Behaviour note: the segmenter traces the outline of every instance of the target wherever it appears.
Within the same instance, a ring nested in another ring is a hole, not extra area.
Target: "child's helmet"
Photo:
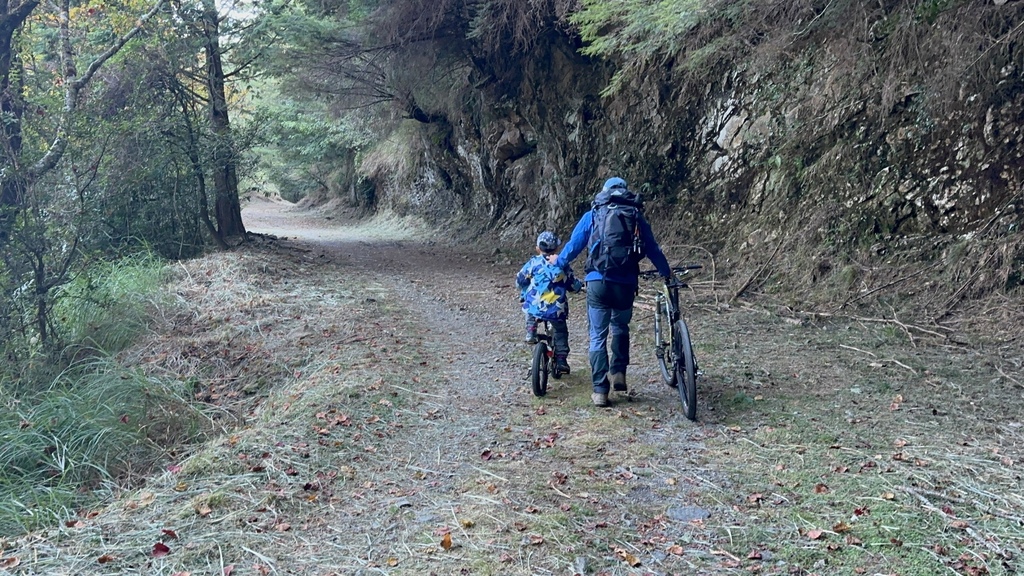
[[[560,244],[560,240],[556,234],[550,231],[544,231],[538,236],[536,246],[542,251],[548,253],[554,252]]]
[[[603,186],[602,191],[609,191],[613,189],[626,189],[628,188],[627,184],[625,180],[619,177],[613,177],[606,180]]]

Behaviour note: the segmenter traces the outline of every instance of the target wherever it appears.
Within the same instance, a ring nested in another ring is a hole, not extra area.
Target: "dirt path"
[[[420,377],[423,387],[411,405],[430,416],[430,425],[409,426],[407,434],[393,439],[392,456],[410,469],[440,480],[436,490],[403,496],[399,512],[383,533],[364,534],[376,559],[402,558],[404,573],[455,573],[467,566],[489,566],[482,573],[562,573],[645,563],[665,571],[681,570],[687,564],[663,551],[650,557],[640,544],[644,539],[671,542],[678,533],[692,537],[702,531],[692,522],[708,515],[686,493],[709,478],[699,478],[700,438],[714,431],[682,419],[674,392],[655,380],[651,361],[631,371],[632,397],[604,410],[591,407],[583,298],[573,300],[570,327],[574,373],[555,383],[544,400],[533,399],[527,380],[529,351],[521,342],[521,315],[513,276],[527,256],[468,248],[464,251],[412,241],[371,243],[332,237],[299,213],[268,213],[250,208],[247,213],[250,230],[294,238],[345,264],[346,272],[386,286],[419,336],[428,356],[437,359]],[[423,530],[452,531],[455,548],[444,554],[428,554],[429,562],[418,561],[413,544],[435,550],[443,535],[423,542]],[[398,541],[409,547],[403,555],[394,548]]]

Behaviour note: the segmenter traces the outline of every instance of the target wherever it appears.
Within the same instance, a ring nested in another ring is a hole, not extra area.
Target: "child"
[[[555,364],[558,371],[567,374],[571,372],[566,358],[569,353],[568,330],[567,325],[568,307],[567,292],[579,292],[583,284],[575,278],[570,266],[559,267],[548,262],[547,256],[555,254],[560,244],[560,240],[553,232],[545,231],[538,236],[536,245],[537,253],[522,268],[517,275],[516,281],[521,291],[521,299],[526,318],[526,342],[534,345],[537,341],[537,326],[540,321],[548,321],[551,325]]]

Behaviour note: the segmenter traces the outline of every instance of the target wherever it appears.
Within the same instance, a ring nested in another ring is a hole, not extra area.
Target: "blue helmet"
[[[613,177],[606,180],[603,186],[602,191],[609,191],[613,189],[627,189],[627,184],[625,180],[619,177]]]
[[[561,243],[560,240],[556,234],[550,231],[544,231],[538,236],[536,244],[540,250],[546,253],[550,253],[555,251]]]

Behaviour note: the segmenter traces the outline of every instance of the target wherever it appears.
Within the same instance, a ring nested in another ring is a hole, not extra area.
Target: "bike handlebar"
[[[696,270],[704,268],[701,264],[687,264],[685,265],[671,268],[672,275],[681,274],[685,274],[692,270]],[[644,270],[639,273],[639,277],[647,279],[659,277],[660,273],[656,270]]]

